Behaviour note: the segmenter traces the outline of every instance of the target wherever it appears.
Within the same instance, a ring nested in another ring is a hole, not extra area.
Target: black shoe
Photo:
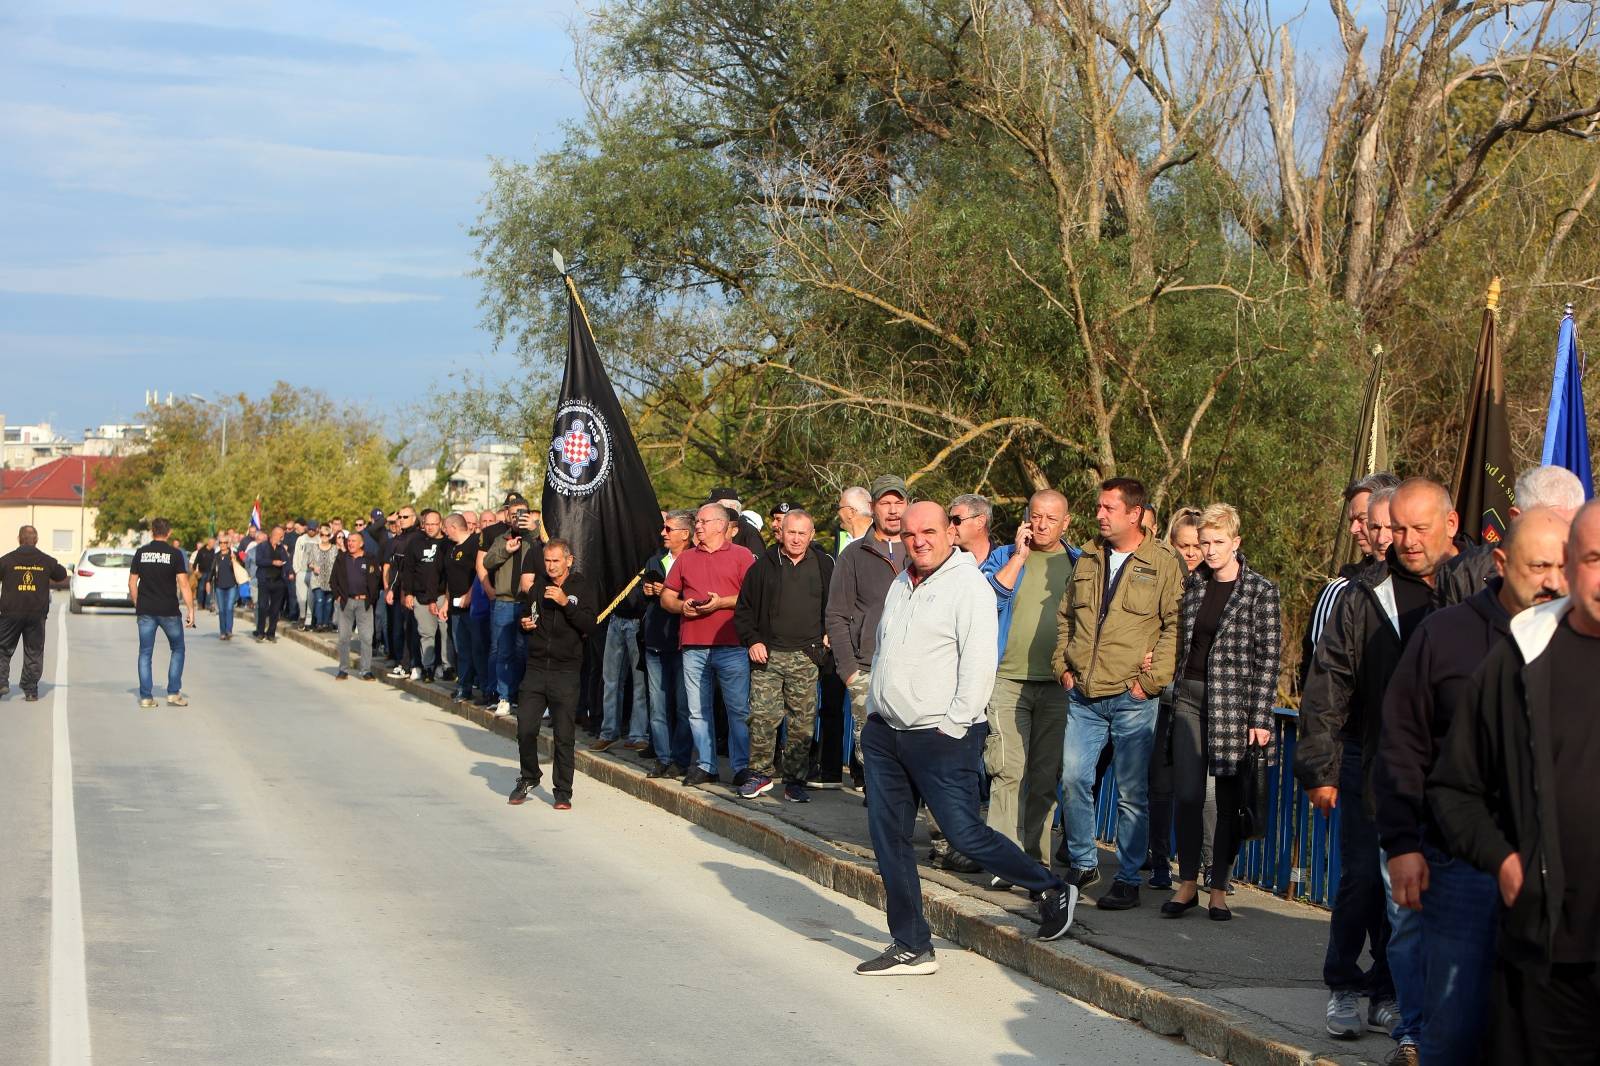
[[[1015,886],[1011,883],[998,876],[991,876],[985,886],[993,891],[1008,891]]]
[[[751,774],[747,767],[736,772],[733,777],[731,783],[732,787],[739,788],[749,781]]]
[[[659,779],[673,776],[673,767],[665,761],[658,761],[652,769],[645,775],[650,779]]]
[[[856,791],[864,791],[864,767],[860,761],[853,759],[849,767],[851,782],[850,787]]]
[[[1091,868],[1070,868],[1064,878],[1068,883],[1076,886],[1081,893],[1099,883],[1101,877],[1098,867]]]
[[[376,675],[370,671],[362,674],[361,676],[361,680],[366,681],[376,681],[377,679]]]
[[[783,789],[783,801],[793,803],[809,803],[810,799],[808,791],[804,783],[800,782],[791,782],[786,784]]]
[[[24,691],[24,702],[35,702],[39,701],[40,697],[39,693],[35,692],[28,692]]]
[[[942,867],[949,871],[968,874],[981,873],[983,869],[981,865],[958,851],[951,849],[944,854],[941,863]]]
[[[1134,908],[1140,905],[1139,888],[1135,885],[1130,885],[1120,881],[1113,883],[1109,892],[1099,898],[1096,905],[1099,909],[1110,910],[1125,910]]]
[[[1209,919],[1216,922],[1223,922],[1230,921],[1232,917],[1231,910],[1225,907],[1208,907]]]
[[[349,675],[346,671],[340,670],[335,674],[334,679],[340,681],[347,680]]]
[[[434,670],[430,669],[423,669],[421,680],[426,683],[433,683],[435,676]]]
[[[858,965],[854,971],[860,976],[895,976],[928,975],[937,972],[938,964],[933,949],[919,953],[892,943],[882,954]]]
[[[1197,895],[1186,902],[1179,902],[1172,900],[1164,901],[1160,908],[1160,915],[1164,918],[1180,918],[1198,906],[1198,892]]]
[[[440,680],[447,682],[454,682],[457,678],[457,672],[453,667],[447,666],[442,669],[439,674]]]
[[[694,787],[710,783],[716,783],[719,779],[719,775],[706,772],[696,764],[687,774],[682,782],[685,786]]]
[[[1154,871],[1147,882],[1148,887],[1155,889],[1167,890],[1173,888],[1173,882],[1170,870],[1167,866],[1161,866]]]
[[[268,642],[274,643],[278,643],[278,638],[276,634],[272,634],[267,637]]]
[[[508,805],[520,805],[525,802],[529,794],[538,784],[538,780],[520,776],[508,798]]]
[[[1072,925],[1079,896],[1078,887],[1067,883],[1063,888],[1047,890],[1039,900],[1041,923],[1038,935],[1041,940],[1054,940],[1065,934]]]

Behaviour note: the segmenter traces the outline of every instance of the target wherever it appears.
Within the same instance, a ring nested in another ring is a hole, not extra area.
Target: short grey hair
[[[1569,470],[1559,466],[1545,465],[1524,470],[1517,478],[1514,487],[1514,503],[1522,511],[1541,506],[1563,509],[1576,509],[1585,505],[1585,494],[1581,480]]]
[[[1399,486],[1398,482],[1392,485],[1385,485],[1369,490],[1371,494],[1368,503],[1368,509],[1380,503],[1388,504],[1397,493]]]
[[[1401,479],[1391,471],[1379,471],[1361,478],[1352,483],[1345,491],[1344,496],[1346,501],[1363,492],[1375,494],[1384,489],[1392,489],[1399,486]]]
[[[840,497],[840,506],[848,506],[859,514],[865,517],[872,517],[872,501],[870,493],[864,486],[853,486],[842,490]]]
[[[963,506],[969,509],[974,516],[981,517],[985,523],[986,527],[992,525],[993,507],[989,500],[984,496],[974,493],[960,494],[952,500],[949,506],[951,510],[958,506]]]
[[[678,528],[683,528],[692,531],[697,512],[686,509],[674,509],[666,512],[664,521],[668,523],[675,523]]]

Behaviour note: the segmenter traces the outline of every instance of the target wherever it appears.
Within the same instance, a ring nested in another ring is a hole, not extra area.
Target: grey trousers
[[[447,627],[430,611],[429,605],[418,599],[412,609],[416,624],[421,653],[421,667],[426,670],[434,670],[437,661],[448,667],[451,663],[450,644]],[[438,651],[435,650],[435,640],[443,632],[444,639],[438,642]]]
[[[371,605],[364,599],[351,599],[341,604],[335,604],[335,614],[337,622],[337,634],[336,660],[339,671],[344,671],[353,633],[359,662],[357,672],[362,674],[371,673],[373,622]]]

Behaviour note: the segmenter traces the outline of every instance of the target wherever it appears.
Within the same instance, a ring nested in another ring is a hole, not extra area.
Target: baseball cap
[[[799,504],[786,501],[779,503],[770,510],[769,517],[776,518],[801,509]]]
[[[318,531],[320,527],[319,522],[313,519],[305,523],[307,527],[308,531]]]
[[[707,502],[717,502],[726,499],[740,499],[738,491],[732,487],[726,486],[720,486],[712,488],[707,497]]]
[[[903,500],[909,501],[910,496],[908,487],[904,479],[896,475],[882,475],[872,480],[870,488],[871,499],[875,503],[883,496],[891,492],[900,495]]]
[[[370,520],[381,522],[385,520],[385,512],[380,508],[373,508],[370,512]]]
[[[515,491],[512,491],[507,494],[502,505],[504,507],[510,507],[519,505],[524,507],[528,506],[527,500],[519,493]]]

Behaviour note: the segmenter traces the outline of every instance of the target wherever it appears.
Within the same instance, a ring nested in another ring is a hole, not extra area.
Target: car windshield
[[[132,557],[131,553],[114,552],[94,552],[88,554],[87,560],[92,566],[107,568],[130,568]]]

